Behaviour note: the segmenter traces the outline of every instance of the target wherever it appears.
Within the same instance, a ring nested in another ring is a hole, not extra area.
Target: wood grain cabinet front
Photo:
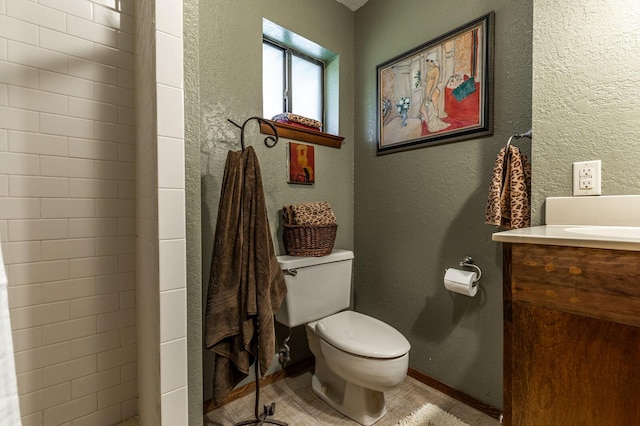
[[[522,426],[560,425],[619,426],[640,425],[640,252],[530,244],[504,243],[503,247],[504,317],[504,424]]]

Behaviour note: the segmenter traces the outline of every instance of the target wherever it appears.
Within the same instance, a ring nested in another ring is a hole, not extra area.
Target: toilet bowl
[[[371,425],[387,414],[384,393],[400,385],[405,379],[408,367],[410,344],[404,336],[390,325],[364,314],[349,310],[351,289],[351,266],[353,255],[350,251],[338,250],[328,256],[313,258],[279,256],[280,265],[285,272],[288,293],[282,306],[276,314],[276,320],[291,327],[304,324],[310,349],[315,358],[315,371],[312,378],[312,388],[314,393],[336,410],[363,425]]]

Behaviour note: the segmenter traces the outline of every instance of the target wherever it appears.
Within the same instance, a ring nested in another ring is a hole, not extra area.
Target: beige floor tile
[[[260,407],[275,402],[275,414],[272,418],[285,422],[292,426],[353,426],[358,424],[337,412],[315,395],[311,389],[311,373],[306,373],[295,377],[287,378],[260,390]],[[473,426],[500,426],[498,421],[408,376],[403,385],[386,394],[387,414],[375,426],[393,426],[401,419],[418,409],[427,402],[434,404]],[[231,426],[236,422],[254,417],[254,395],[251,394],[211,412],[205,416],[205,426]]]

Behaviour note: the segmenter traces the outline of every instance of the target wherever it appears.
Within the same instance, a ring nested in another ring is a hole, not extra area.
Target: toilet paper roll
[[[444,285],[447,290],[451,291],[471,297],[476,295],[478,287],[477,283],[474,283],[477,278],[477,273],[469,271],[450,268],[446,270],[444,277]]]

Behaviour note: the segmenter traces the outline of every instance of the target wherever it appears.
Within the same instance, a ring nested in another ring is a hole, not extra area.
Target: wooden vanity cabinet
[[[504,424],[520,426],[572,426],[576,425],[621,426],[640,425],[640,252],[533,244],[503,243],[504,339]]]

